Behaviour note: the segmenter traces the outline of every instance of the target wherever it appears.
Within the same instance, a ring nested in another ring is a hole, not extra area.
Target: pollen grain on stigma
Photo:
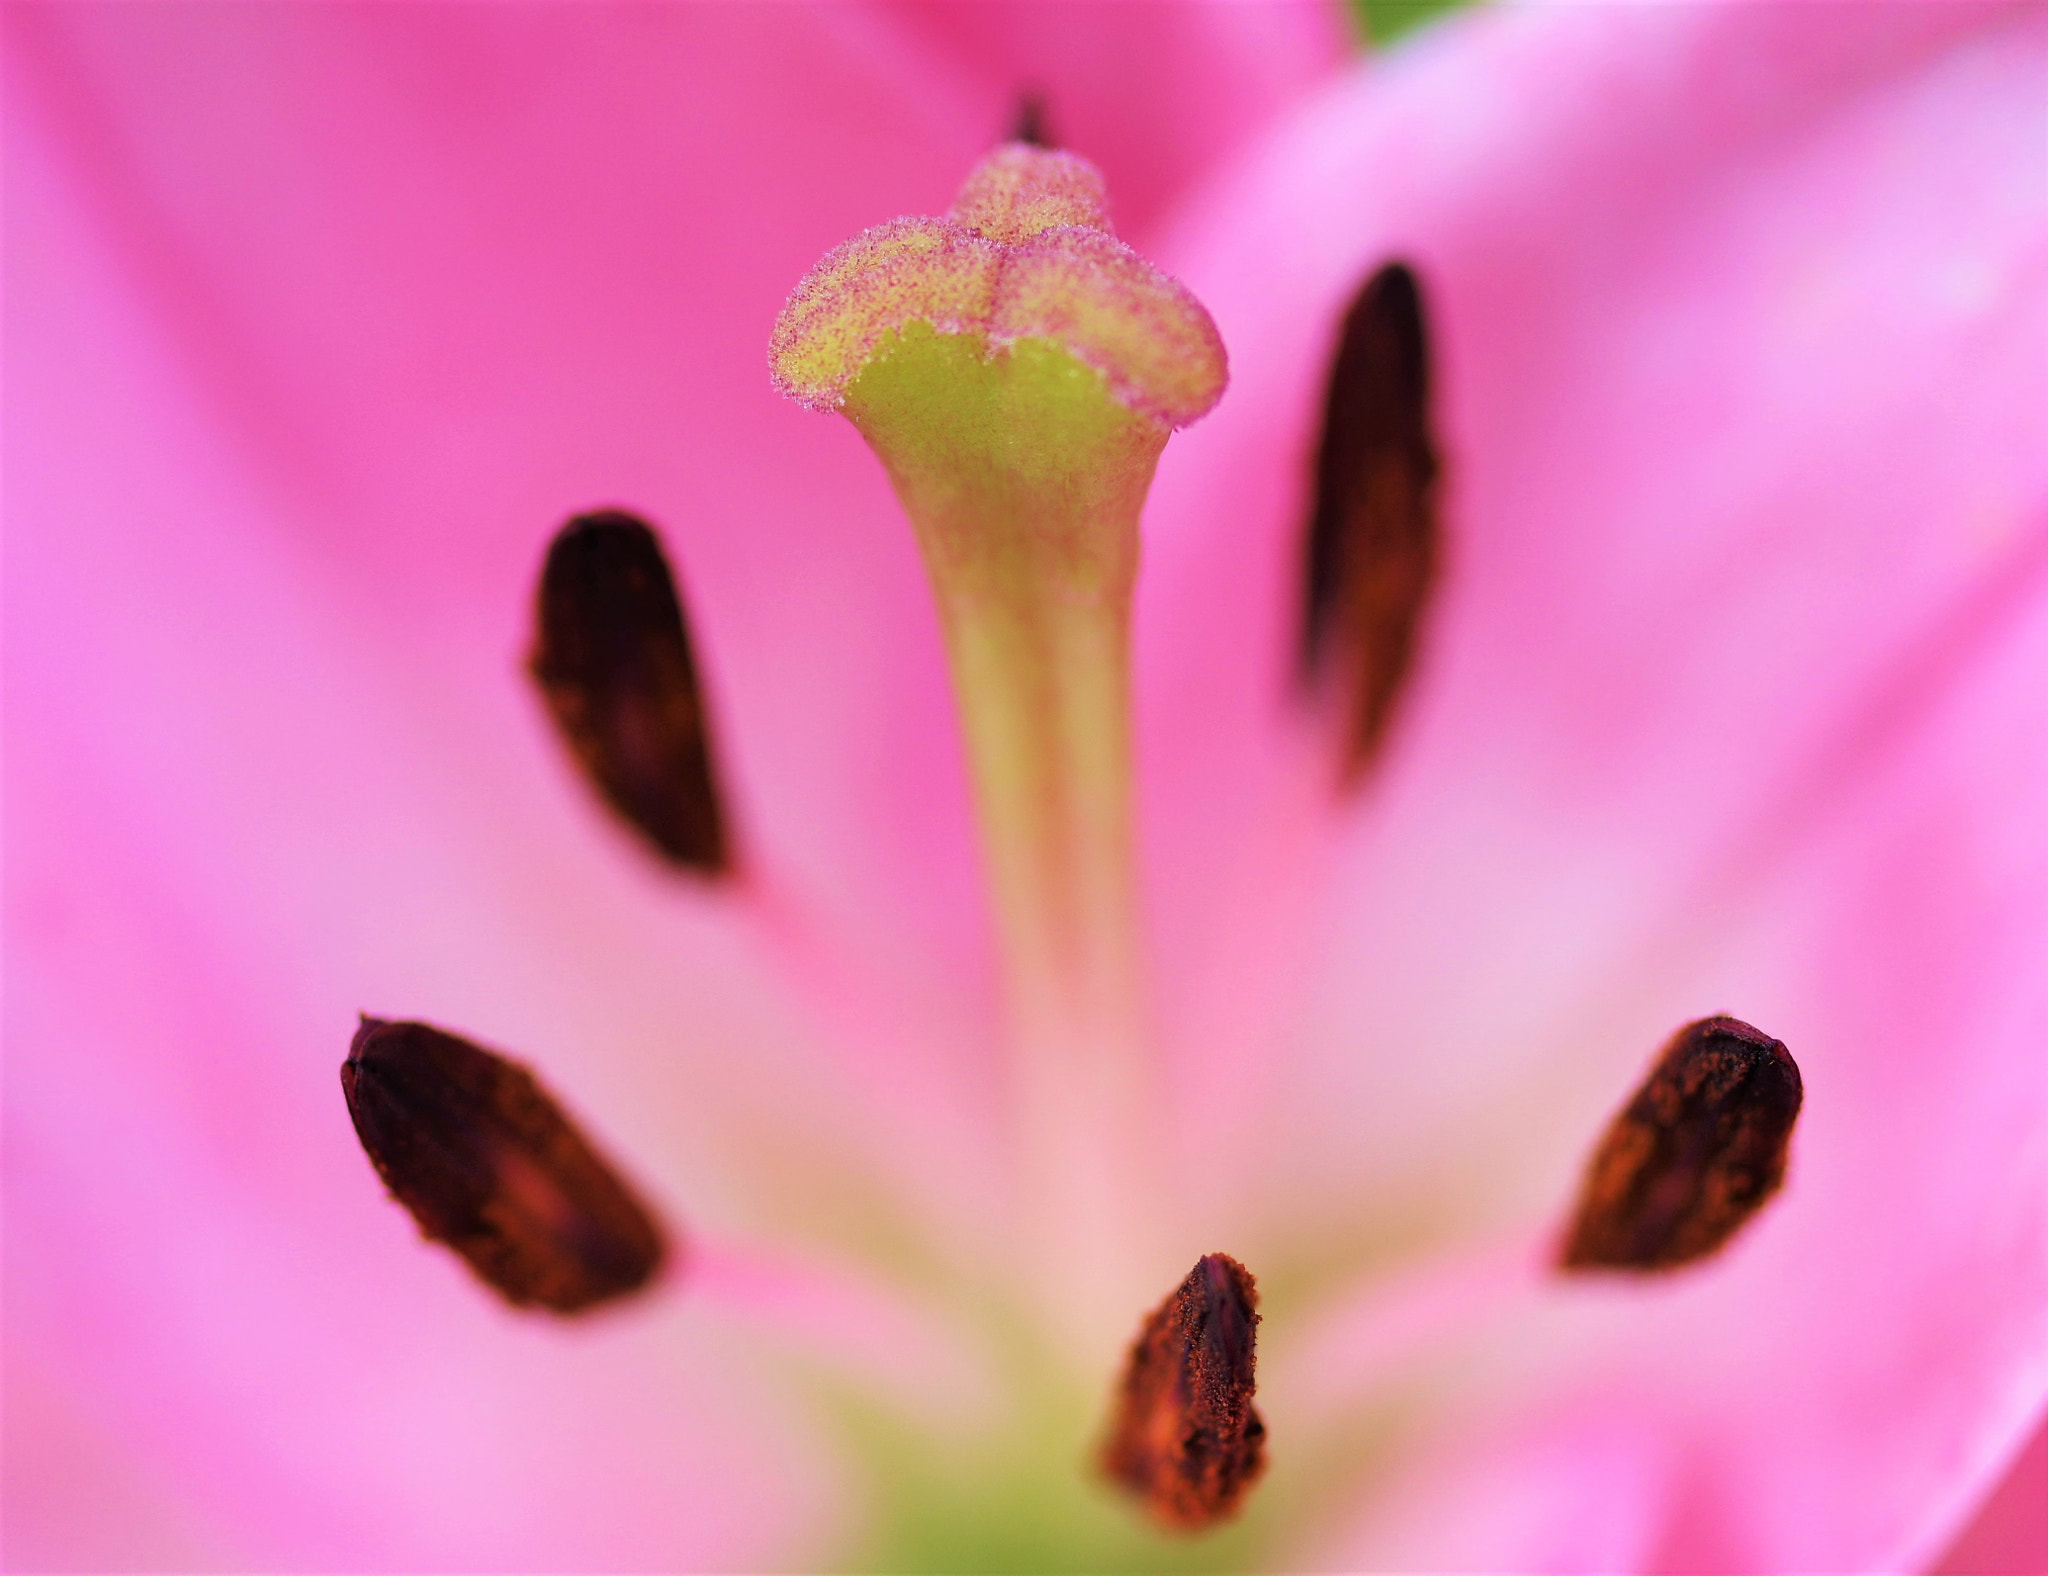
[[[1563,1271],[1660,1271],[1686,1265],[1715,1253],[1765,1204],[1784,1180],[1790,1137],[1803,1101],[1803,1077],[1785,1045],[1733,1017],[1715,1016],[1689,1024],[1672,1038],[1629,1103],[1613,1118],[1589,1165],[1558,1262]]]

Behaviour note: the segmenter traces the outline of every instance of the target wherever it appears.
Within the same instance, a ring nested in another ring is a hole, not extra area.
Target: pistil
[[[1138,557],[1138,515],[1165,432],[1117,403],[1096,375],[1055,344],[1031,340],[991,359],[968,335],[938,336],[913,326],[849,388],[845,411],[882,456],[917,534],[937,598],[971,762],[1014,1010],[1054,1036],[1125,1021],[1135,978],[1128,695],[1128,625]]]
[[[1167,436],[1212,407],[1226,380],[1222,344],[1199,302],[1110,234],[1100,175],[1079,157],[1018,142],[999,147],[969,177],[947,217],[892,220],[828,254],[793,294],[776,328],[770,362],[779,388],[806,405],[845,413],[880,457],[915,531],[938,605],[975,789],[1017,1056],[1027,1188],[1065,1222],[1066,1250],[1115,1212],[1144,1112],[1132,813],[1128,651],[1140,512]]]

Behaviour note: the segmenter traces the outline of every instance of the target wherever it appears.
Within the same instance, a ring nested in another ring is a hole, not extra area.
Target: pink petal
[[[876,1229],[964,1232],[989,1187],[978,1060],[989,1013],[979,883],[937,635],[913,547],[879,470],[851,434],[778,401],[762,358],[781,297],[824,247],[891,211],[937,211],[1011,107],[1014,85],[956,71],[918,24],[859,8],[19,8],[8,15],[7,1370],[37,1377],[9,1447],[45,1464],[7,1479],[10,1555],[35,1562],[380,1567],[535,1564],[749,1565],[811,1547],[839,1511],[825,1443],[764,1376],[755,1280],[725,1276],[572,1331],[500,1314],[381,1197],[344,1119],[334,1075],[356,1008],[433,1017],[533,1060],[692,1232],[864,1241]],[[569,775],[517,668],[542,544],[567,513],[617,501],[651,514],[679,556],[754,884],[739,898],[676,887],[654,872]],[[1293,76],[1277,66],[1230,109],[1248,127]],[[1299,18],[1275,17],[1274,60],[1301,60]],[[1189,169],[1153,149],[1135,159],[1165,184]]]
[[[1786,1039],[1807,1071],[1808,1105],[1786,1196],[1721,1262],[1662,1287],[1555,1289],[1458,1342],[1431,1373],[1463,1399],[1414,1442],[1405,1474],[1370,1481],[1351,1539],[1314,1551],[1329,1562],[1835,1569],[1932,1557],[2048,1389],[2040,956],[2048,862],[2038,811],[2048,755],[2040,679],[2048,588],[2048,480],[2044,475],[2042,29],[2038,15],[1903,7],[1856,15],[1771,7],[1486,15],[1438,33],[1326,98],[1202,203],[1164,259],[1211,307],[1233,352],[1232,395],[1168,454],[1150,517],[1141,666],[1161,984],[1185,1078],[1187,1144],[1269,1155],[1270,1250],[1386,1264],[1431,1239],[1553,1226],[1603,1120],[1678,1022],[1725,1008]],[[1422,671],[1381,776],[1330,833],[1312,745],[1286,706],[1307,442],[1338,312],[1368,271],[1393,254],[1417,264],[1438,334],[1452,560]],[[1553,1515],[1502,1508],[1583,1503],[1620,1460],[1631,1474],[1578,1544]]]
[[[531,580],[547,533],[573,509],[623,501],[658,522],[682,564],[742,832],[768,883],[836,913],[859,913],[858,936],[935,1001],[960,977],[951,1010],[971,1015],[980,941],[972,848],[927,595],[886,486],[854,439],[786,407],[766,383],[764,338],[783,294],[824,246],[888,210],[942,204],[979,141],[978,129],[933,127],[921,70],[894,29],[861,13],[313,10],[59,15],[25,28],[31,93],[57,126],[125,267],[136,274],[211,404],[294,495],[288,539],[323,586],[375,601],[381,621],[469,666],[461,683],[516,707],[528,775],[553,789],[557,816],[588,820],[587,800],[514,692]]]
[[[1944,1576],[2024,1576],[2048,1566],[2048,1424],[2037,1429],[2007,1473],[1935,1569]]]

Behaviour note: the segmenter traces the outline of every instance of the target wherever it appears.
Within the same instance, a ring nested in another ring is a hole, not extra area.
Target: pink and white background
[[[1299,5],[213,5],[8,5],[5,37],[4,1542],[9,1569],[817,1568],[877,1547],[874,1487],[811,1380],[869,1389],[936,1438],[978,1427],[994,1385],[981,1333],[903,1264],[974,1257],[1000,1115],[994,980],[967,794],[936,627],[907,528],[855,434],[776,399],[762,357],[782,297],[825,248],[891,214],[937,211],[1028,90],[1108,177],[1121,231],[1204,298],[1231,348],[1232,392],[1167,451],[1147,520],[1137,688],[1154,982],[1191,1251],[1232,1250],[1269,1278],[1262,1394],[1281,1475],[1323,1440],[1313,1515],[1259,1533],[1261,1558],[1322,1568],[1800,1570],[2042,1567],[2048,1300],[2048,17],[2037,5],[1506,7],[1460,14],[1366,60],[1340,14]],[[334,1075],[358,1009],[431,1019],[532,1058],[684,1226],[694,1258],[658,1297],[583,1327],[497,1308],[384,1200],[346,1122]],[[1288,688],[1290,594],[1320,382],[1347,293],[1394,254],[1422,275],[1437,345],[1450,569],[1392,751],[1360,797],[1334,805]],[[611,502],[656,520],[680,564],[751,880],[743,895],[677,886],[591,809],[518,673],[533,574],[560,519]],[[1726,1007],[1791,1044],[1809,1091],[1787,1192],[1721,1261],[1668,1288],[1563,1287],[1525,1272],[1606,1115],[1678,1022]]]

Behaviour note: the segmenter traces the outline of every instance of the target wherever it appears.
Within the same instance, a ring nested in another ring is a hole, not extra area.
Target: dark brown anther
[[[1265,1427],[1253,1405],[1257,1292],[1252,1274],[1228,1255],[1204,1256],[1179,1286],[1147,1319],[1132,1347],[1103,1464],[1108,1475],[1140,1498],[1154,1518],[1164,1525],[1190,1531],[1203,1529],[1231,1516],[1264,1468]]]
[[[1043,148],[1050,148],[1056,146],[1049,130],[1043,97],[1035,92],[1026,92],[1020,97],[1009,135],[1009,140]]]
[[[1429,424],[1429,356],[1422,300],[1415,275],[1402,263],[1390,263],[1377,271],[1356,297],[1344,321],[1326,395],[1323,432],[1315,470],[1315,500],[1307,540],[1302,659],[1304,672],[1314,689],[1328,696],[1341,721],[1341,773],[1346,784],[1358,781],[1384,739],[1416,652],[1426,603],[1436,577],[1439,556],[1436,487],[1439,463]]]
[[[732,860],[691,648],[670,566],[649,526],[627,513],[606,510],[573,518],[550,545],[537,597],[537,637],[529,668],[572,753],[611,805],[676,865],[712,876],[729,870]]]
[[[569,1314],[636,1291],[649,1282],[667,1254],[663,1234],[650,1212],[524,1067],[444,1031],[417,1022],[389,1022],[364,1016],[340,1072],[344,1093],[357,1134],[380,1177],[428,1238],[445,1243],[509,1303]]]
[[[1687,1025],[1674,1036],[1632,1101],[1612,1121],[1588,1169],[1560,1265],[1567,1271],[1606,1269],[1649,1271],[1675,1268],[1714,1253],[1758,1210],[1783,1181],[1789,1141],[1803,1098],[1802,1075],[1784,1045],[1737,1019],[1719,1015]]]

